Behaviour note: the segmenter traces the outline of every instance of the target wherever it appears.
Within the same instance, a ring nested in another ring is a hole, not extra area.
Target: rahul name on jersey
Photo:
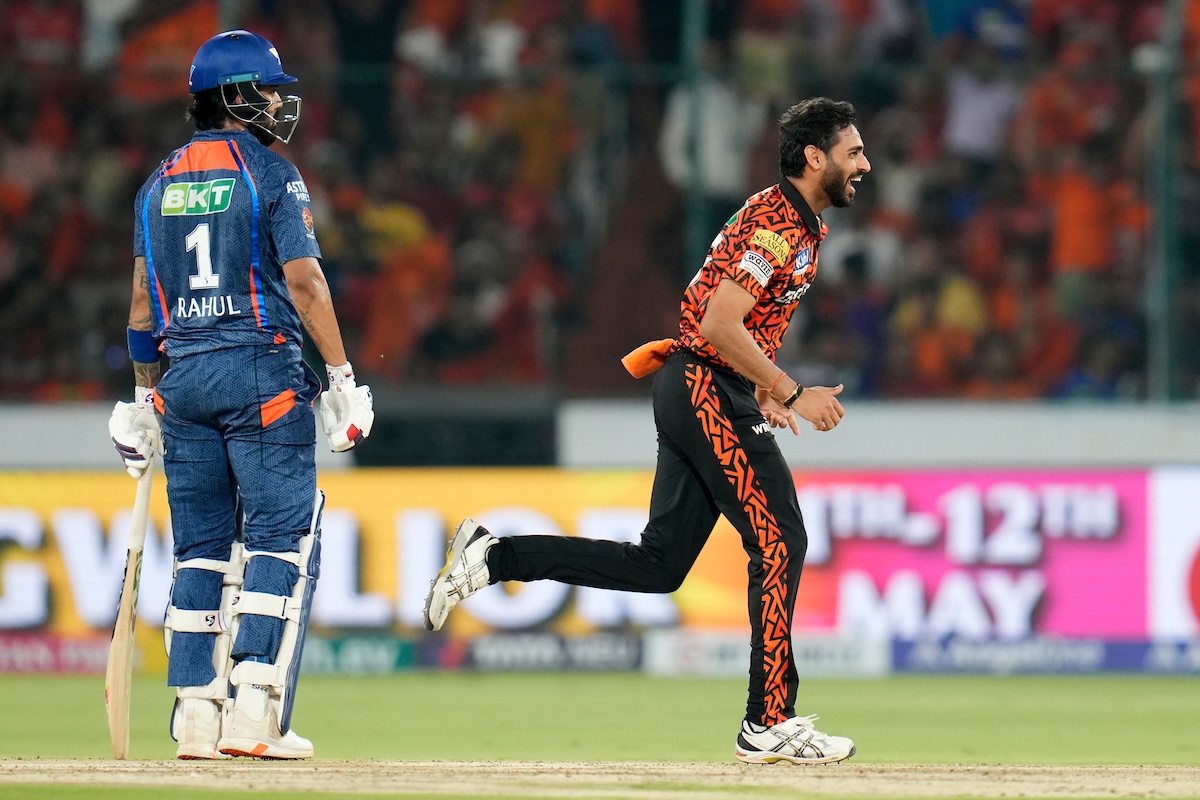
[[[211,296],[190,299],[179,296],[174,318],[211,317],[233,316],[245,313],[242,309],[234,308],[234,300],[231,294]]]

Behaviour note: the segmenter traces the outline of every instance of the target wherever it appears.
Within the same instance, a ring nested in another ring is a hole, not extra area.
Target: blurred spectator
[[[963,386],[962,393],[964,397],[975,400],[1029,400],[1039,396],[1039,387],[1028,375],[1021,370],[1015,341],[1009,334],[1002,332],[990,332],[982,336],[977,346],[977,368],[974,375]]]
[[[623,332],[603,324],[613,303],[649,309],[678,296],[679,200],[696,187],[706,207],[705,237],[720,227],[750,192],[775,181],[773,116],[800,97],[835,93],[855,102],[874,170],[822,243],[818,283],[779,355],[803,373],[869,397],[1133,399],[1146,395],[1149,207],[1143,195],[1147,161],[1158,147],[1150,71],[1164,16],[1164,3],[1111,0],[746,0],[708,1],[701,75],[681,72],[681,0],[290,0],[236,3],[236,25],[266,28],[292,55],[305,108],[299,136],[283,150],[305,170],[335,302],[347,311],[344,335],[368,381],[416,386],[485,381],[518,383],[638,391],[616,372],[577,374],[592,358],[564,358],[572,347],[588,354],[626,351]],[[0,397],[64,401],[124,391],[127,368],[121,331],[132,246],[127,215],[138,184],[186,129],[186,61],[235,5],[209,0],[12,0],[0,3],[0,328]],[[1181,271],[1171,310],[1183,341],[1200,334],[1199,202],[1200,114],[1200,3],[1185,3],[1184,127],[1178,160]],[[1182,347],[1183,371],[1172,380],[1191,397],[1199,391],[1200,349]],[[670,279],[646,280],[656,262],[670,263]],[[700,104],[693,116],[688,82],[696,77]]]
[[[1020,103],[1020,93],[1017,84],[1005,71],[997,51],[989,45],[974,41],[969,46],[961,65],[952,67],[946,79],[946,117],[942,133],[943,149],[946,154],[967,160],[973,167],[972,177],[978,180],[986,179],[1005,148],[1010,123]]]
[[[172,102],[185,109],[188,96],[187,76],[181,65],[189,64],[199,46],[219,30],[218,3],[211,0],[141,0],[127,19],[127,32],[117,60],[115,92],[119,99],[135,107]]]
[[[1053,389],[1051,396],[1056,399],[1071,400],[1095,400],[1109,401],[1121,398],[1121,379],[1124,368],[1123,359],[1123,349],[1120,343],[1114,339],[1106,337],[1095,337],[1084,342],[1082,346],[1082,360],[1077,366],[1073,367]]]
[[[67,0],[14,0],[0,6],[0,44],[25,80],[31,81],[41,91],[55,92],[68,90],[75,81],[81,39],[81,10],[78,2]]]
[[[705,206],[703,231],[716,233],[739,208],[748,193],[749,161],[759,134],[766,123],[766,104],[747,95],[736,85],[732,74],[728,44],[710,39],[705,45],[702,72],[694,97],[691,87],[686,83],[675,86],[668,98],[659,139],[659,153],[665,173],[673,186],[685,197],[696,191],[703,197]]]
[[[126,19],[136,6],[139,0],[82,0],[82,37],[80,59],[83,70],[88,73],[99,73],[107,70],[120,50],[122,41],[121,29]]]
[[[1000,278],[993,283],[988,295],[988,316],[991,330],[1007,334],[1011,337],[1021,372],[1043,393],[1056,384],[1069,368],[1075,356],[1077,329],[1058,316],[1051,288],[1046,280],[1039,278],[1031,251],[1019,248],[1009,249],[1004,255]]]
[[[1007,60],[1019,60],[1025,56],[1030,36],[1026,15],[1027,0],[923,0],[931,33],[944,47],[952,53],[968,42],[983,42],[993,48]]]
[[[432,232],[424,238],[393,250],[383,262],[379,275],[371,283],[368,297],[367,320],[357,358],[359,363],[370,364],[369,371],[399,383],[417,371],[415,351],[421,340],[443,320],[463,310],[452,306],[450,282],[454,274],[449,242],[445,236]]]
[[[1054,225],[1049,256],[1059,313],[1080,321],[1097,307],[1097,295],[1110,277],[1118,259],[1131,249],[1125,240],[1138,237],[1145,225],[1145,217],[1134,186],[1117,175],[1114,153],[1109,143],[1102,140],[1091,140],[1085,148],[1067,146],[1060,150],[1061,163],[1054,179]]]
[[[905,269],[905,280],[888,323],[894,335],[904,336],[912,342],[915,386],[924,392],[940,395],[951,394],[961,386],[969,370],[976,335],[982,331],[986,323],[985,305],[979,287],[945,260],[947,249],[942,241],[926,235],[910,249],[910,260]]]
[[[1024,102],[1015,126],[1015,154],[1025,169],[1032,171],[1053,167],[1046,162],[1060,145],[1082,145],[1085,141],[1110,135],[1125,111],[1121,87],[1115,79],[1111,62],[1106,60],[1103,42],[1093,38],[1069,42],[1057,54],[1051,67],[1035,77],[1026,92]]]

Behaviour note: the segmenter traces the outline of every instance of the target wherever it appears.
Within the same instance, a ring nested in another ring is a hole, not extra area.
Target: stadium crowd
[[[372,385],[434,386],[484,382],[572,388],[562,355],[567,337],[612,337],[618,324],[588,306],[597,286],[622,272],[603,246],[664,221],[613,215],[623,196],[647,185],[646,171],[661,174],[670,235],[682,236],[677,214],[692,191],[701,193],[710,235],[754,191],[775,182],[773,119],[793,101],[820,93],[853,101],[874,170],[851,209],[829,210],[817,281],[779,358],[804,382],[845,383],[850,397],[1135,400],[1146,396],[1152,221],[1146,176],[1155,145],[1150,71],[1164,11],[1163,0],[710,0],[696,115],[679,80],[681,0],[265,0],[241,3],[237,25],[260,32],[277,44],[304,100],[300,132],[285,149],[308,181],[327,271],[352,360]],[[0,0],[0,400],[46,402],[107,399],[129,393],[124,336],[132,258],[132,200],[138,185],[189,128],[184,63],[225,20],[216,0]],[[1181,336],[1197,334],[1197,256],[1192,255],[1176,298]],[[1200,139],[1189,126],[1172,164],[1195,195]],[[1200,65],[1200,2],[1187,0],[1187,59]],[[1196,397],[1200,347],[1183,352],[1182,392]],[[1200,115],[1200,76],[1185,80],[1187,121]],[[672,263],[674,301],[696,265]],[[696,121],[700,172],[684,155]],[[1200,217],[1180,213],[1186,242]]]

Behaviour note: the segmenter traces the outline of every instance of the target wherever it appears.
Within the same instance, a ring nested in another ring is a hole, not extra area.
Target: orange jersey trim
[[[294,390],[287,389],[261,405],[261,412],[262,427],[266,428],[289,412],[296,404]]]
[[[168,176],[192,172],[203,172],[211,170],[220,170],[241,171],[233,157],[225,140],[195,142],[191,143],[163,175]]]

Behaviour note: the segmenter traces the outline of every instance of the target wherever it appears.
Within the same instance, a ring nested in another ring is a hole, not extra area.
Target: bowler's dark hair
[[[187,113],[188,118],[192,119],[197,130],[213,130],[222,128],[225,119],[234,119],[226,107],[222,95],[222,90],[227,87],[216,87],[195,93]]]
[[[817,97],[804,100],[785,111],[779,119],[779,161],[782,174],[788,177],[800,177],[806,165],[805,148],[811,144],[827,154],[838,140],[841,132],[856,121],[856,111],[850,102],[837,101],[824,97]]]

